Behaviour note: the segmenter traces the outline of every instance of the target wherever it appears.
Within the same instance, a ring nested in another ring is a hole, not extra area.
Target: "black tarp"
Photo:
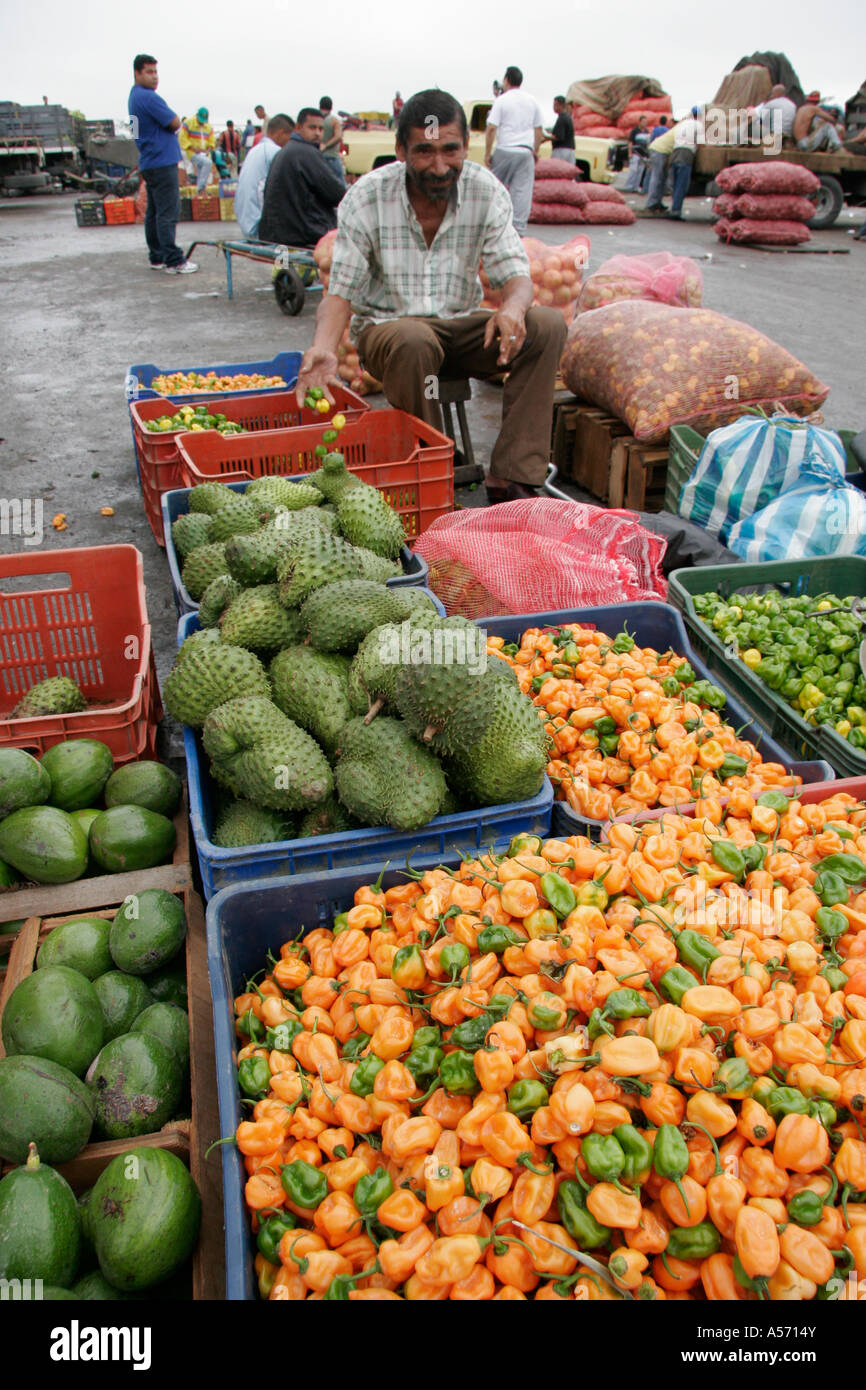
[[[798,107],[804,103],[805,95],[799,81],[798,75],[784,53],[770,52],[760,52],[741,59],[731,71],[737,71],[747,66],[758,65],[765,67],[770,72],[772,83],[784,85],[788,96]]]

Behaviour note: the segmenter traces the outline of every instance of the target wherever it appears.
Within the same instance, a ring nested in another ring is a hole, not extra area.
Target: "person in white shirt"
[[[783,140],[792,140],[794,121],[797,110],[796,104],[787,96],[784,84],[777,84],[771,89],[768,99],[755,108],[755,113],[760,120],[762,134],[775,134],[780,123]]]
[[[504,91],[493,103],[487,118],[485,156],[485,163],[508,190],[512,201],[514,226],[519,236],[525,234],[531,206],[535,161],[544,136],[542,112],[536,99],[522,91],[523,74],[519,68],[509,65],[504,76]]]
[[[295,127],[294,121],[288,115],[280,114],[270,119],[263,139],[249,151],[240,169],[235,197],[235,216],[246,239],[257,239],[263,204],[264,190],[271,164],[279,151],[288,141]]]
[[[673,183],[671,206],[668,217],[677,220],[682,220],[682,206],[689,187],[700,131],[699,108],[695,106],[691,110],[691,114],[676,125],[673,134],[673,149],[670,160]]]

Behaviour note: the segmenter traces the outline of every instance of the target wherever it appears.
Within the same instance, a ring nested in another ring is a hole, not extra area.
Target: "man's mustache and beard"
[[[407,163],[407,179],[414,188],[430,201],[443,201],[448,199],[460,176],[460,171],[456,169],[450,169],[445,176],[437,176],[425,171],[414,171]]]

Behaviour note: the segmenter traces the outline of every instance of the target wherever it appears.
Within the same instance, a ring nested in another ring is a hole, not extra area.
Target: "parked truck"
[[[88,176],[96,172],[91,162],[90,141],[114,141],[115,127],[112,119],[88,121],[83,115],[59,105],[25,105],[3,100],[0,104],[0,190],[9,195],[57,190],[70,186],[81,188],[93,186]],[[137,159],[130,164],[121,157],[113,161],[122,166],[121,174],[137,164]],[[122,142],[135,150],[134,141]]]
[[[691,193],[697,195],[716,192],[714,184],[720,170],[729,165],[747,162],[765,162],[771,159],[778,159],[806,167],[816,174],[822,185],[817,195],[815,216],[807,224],[814,229],[824,229],[833,225],[844,205],[866,206],[866,145],[863,154],[856,154],[845,148],[831,152],[809,152],[783,146],[778,155],[768,155],[760,144],[734,145],[707,145],[698,145],[693,171]]]

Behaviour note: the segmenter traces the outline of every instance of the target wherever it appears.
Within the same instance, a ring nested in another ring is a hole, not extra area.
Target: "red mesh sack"
[[[596,183],[586,183],[584,187],[586,194],[587,202],[604,202],[625,204],[626,200],[620,192],[611,185]]]
[[[777,400],[786,413],[811,415],[827,397],[829,389],[785,349],[750,326],[707,309],[685,309],[639,301],[622,301],[577,316],[570,330],[560,367],[566,385],[578,396],[601,406],[627,423],[637,440],[662,443],[674,424],[689,424],[702,433],[740,418],[751,407],[773,408]]]
[[[459,614],[470,619],[503,614],[600,605],[637,600],[665,599],[666,587],[659,566],[667,541],[643,529],[634,513],[545,498],[511,502],[484,509],[467,509],[436,519],[415,544],[415,552],[425,558],[430,570],[429,584],[444,604],[449,615]]]
[[[609,224],[628,225],[636,221],[636,216],[632,208],[625,204],[620,204],[609,202],[590,202],[580,211],[582,220],[590,224]]]
[[[540,225],[579,225],[585,221],[584,209],[569,204],[540,202],[533,200],[528,221],[533,224]]]
[[[590,107],[579,103],[572,103],[571,108],[571,112],[573,120],[578,120],[585,119],[589,117],[593,118],[594,123],[598,123],[601,115]]]
[[[635,96],[630,99],[625,109],[626,112],[633,111],[652,113],[672,113],[672,104],[671,97],[666,94],[656,97]]]
[[[576,180],[580,178],[580,171],[574,166],[568,164],[563,160],[551,158],[543,158],[536,162],[534,175],[536,182],[540,180],[551,181]]]
[[[737,195],[730,193],[723,193],[716,197],[713,204],[713,212],[720,218],[736,217]]]
[[[651,134],[652,130],[658,123],[658,112],[650,110],[644,107],[633,109],[627,108],[615,123],[621,134],[628,134],[638,123],[641,116],[645,116],[647,120],[647,133]]]
[[[591,113],[573,119],[574,129],[576,134],[585,134],[588,129],[597,127],[604,118],[597,113]]]
[[[567,323],[571,322],[581,286],[583,268],[588,263],[590,247],[589,237],[578,235],[565,243],[552,246],[531,237],[522,238],[522,243],[527,253],[534,294],[533,301],[534,305],[555,307],[559,309]],[[480,278],[484,289],[483,307],[497,308],[501,300],[501,292],[492,290],[482,266]],[[573,208],[568,208],[568,221],[574,223],[580,214]]]
[[[798,221],[807,222],[816,214],[816,205],[806,197],[789,194],[764,194],[744,193],[736,197],[734,209],[736,215],[754,220],[785,221]]]
[[[577,312],[583,313],[622,299],[641,299],[683,307],[699,307],[702,302],[702,276],[698,263],[687,257],[677,257],[668,252],[657,252],[632,257],[617,255],[604,262],[583,284]]]
[[[811,240],[811,232],[804,222],[780,220],[754,220],[747,218],[738,218],[734,220],[723,219],[714,225],[714,230],[719,239],[727,243],[742,244],[759,244],[783,246],[793,246]]]
[[[552,203],[560,203],[567,204],[574,208],[583,208],[590,200],[587,193],[587,186],[581,183],[564,180],[548,180],[535,190],[537,201],[547,204]]]
[[[602,125],[591,126],[580,132],[584,135],[591,138],[620,140],[622,137],[622,132],[618,127],[607,124],[600,124]]]
[[[723,192],[736,193],[752,192],[766,194],[790,194],[802,196],[816,193],[821,183],[816,175],[802,166],[779,160],[765,162],[743,163],[724,167],[716,177],[716,182]]]

